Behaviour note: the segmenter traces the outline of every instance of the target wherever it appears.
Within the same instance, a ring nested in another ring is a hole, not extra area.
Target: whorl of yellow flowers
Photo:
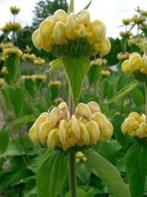
[[[98,58],[96,59],[95,59],[90,62],[91,66],[99,66],[106,65],[107,64],[107,60],[103,58]]]
[[[4,27],[1,28],[1,32],[2,31],[5,33],[11,33],[9,32],[14,31],[15,32],[20,30],[21,28],[21,24],[17,22],[9,22],[7,23],[6,23]]]
[[[126,73],[133,74],[137,77],[141,76],[140,79],[142,76],[145,80],[146,79],[147,71],[147,56],[145,55],[141,56],[139,53],[133,52],[135,53],[130,54],[129,59],[124,61],[122,64],[122,71]]]
[[[103,70],[99,73],[104,77],[109,77],[111,74],[112,73],[108,70]]]
[[[129,57],[129,53],[127,52],[121,52],[117,54],[117,59],[121,61],[124,60],[128,59]]]
[[[16,15],[20,12],[20,8],[19,8],[15,6],[11,6],[10,8],[10,12],[14,15]]]
[[[2,56],[4,59],[10,56],[14,55],[18,57],[20,57],[22,54],[22,52],[19,48],[15,47],[11,47],[9,48],[4,48],[3,51]]]
[[[43,145],[47,145],[50,151],[56,148],[62,148],[64,151],[73,147],[81,147],[96,144],[102,140],[105,140],[111,138],[113,131],[113,126],[102,112],[101,114],[99,105],[96,102],[92,101],[87,104],[79,103],[75,109],[75,111],[71,116],[67,106],[65,102],[60,103],[57,107],[54,107],[51,111],[42,113],[37,119],[29,131],[29,135],[32,142],[36,143],[40,143]]]
[[[36,48],[40,50],[42,49],[48,52],[54,52],[58,55],[60,56],[77,55],[89,56],[90,55],[99,53],[100,55],[104,55],[108,53],[110,49],[111,45],[109,40],[106,37],[106,28],[104,24],[99,20],[96,20],[92,22],[90,20],[90,16],[88,11],[84,10],[78,14],[76,14],[72,13],[68,14],[63,10],[59,9],[54,14],[54,15],[47,17],[40,25],[38,29],[33,32],[32,36],[32,40]]]
[[[46,75],[42,74],[35,74],[33,75],[22,75],[21,78],[23,81],[29,81],[27,80],[35,81],[40,80],[41,81],[45,81],[46,79]]]
[[[147,120],[145,115],[143,114],[141,115],[136,112],[131,112],[127,118],[125,120],[121,126],[121,129],[123,133],[131,136],[137,136],[139,138],[146,138],[147,136]]]

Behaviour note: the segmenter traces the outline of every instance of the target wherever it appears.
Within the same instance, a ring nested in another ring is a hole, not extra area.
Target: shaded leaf
[[[43,161],[41,166],[37,173],[37,183],[39,195],[39,197],[49,197],[49,196],[53,197],[57,197],[58,194],[63,185],[67,172],[67,165],[68,157],[61,151],[55,151],[51,153],[50,153],[47,158]]]
[[[112,196],[115,197],[130,197],[130,195],[128,187],[124,182],[120,175],[120,174],[116,167],[111,164],[110,162],[105,159],[100,155],[93,151],[94,150],[89,149],[84,151],[86,158],[87,156],[88,162],[93,169],[97,176],[98,176],[105,182],[108,187],[110,194],[114,195]]]

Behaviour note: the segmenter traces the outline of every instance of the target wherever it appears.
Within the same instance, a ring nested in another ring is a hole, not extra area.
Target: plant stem
[[[147,81],[146,79],[144,84],[145,96],[145,110],[146,120],[147,122]]]
[[[72,149],[69,153],[69,179],[70,187],[71,197],[77,197],[77,193],[76,186],[77,185],[76,178],[76,168],[75,163],[76,165],[75,160],[75,151],[73,150]]]

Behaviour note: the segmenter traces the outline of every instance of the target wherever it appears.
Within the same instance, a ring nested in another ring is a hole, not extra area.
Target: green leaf
[[[12,121],[12,123],[11,123],[13,127],[16,127],[24,124],[29,123],[34,121],[36,117],[32,114],[30,115],[25,115]]]
[[[64,67],[66,72],[68,81],[72,94],[72,95],[74,102],[75,106],[78,102],[81,94],[81,90],[83,83],[83,82],[87,74],[90,67],[90,63],[89,58],[85,57],[65,57],[61,60],[63,60]]]
[[[146,167],[147,150],[147,146],[146,144],[136,143],[128,150],[126,157],[126,168],[129,184],[130,185],[131,197],[142,197],[144,192],[145,183]]]
[[[79,162],[79,164],[78,162],[76,166],[77,168],[76,172],[77,176],[83,184],[87,183],[87,181],[88,183],[92,172],[92,169],[90,167],[87,163],[88,162]]]
[[[9,141],[9,135],[7,130],[2,129],[1,131],[0,129],[0,152],[2,153],[7,149]]]
[[[84,152],[88,162],[94,170],[94,171],[96,174],[98,176],[105,182],[108,187],[110,194],[114,195],[112,196],[115,197],[131,197],[129,191],[128,187],[124,182],[120,175],[119,171],[108,161],[105,159],[100,155],[93,151],[94,150],[88,149],[90,150],[85,150]]]
[[[94,196],[95,192],[94,191],[90,191],[86,192],[84,191],[80,188],[78,188],[77,191],[78,197],[94,197],[95,195]],[[71,197],[70,192],[68,192],[65,197]]]
[[[58,194],[63,185],[65,178],[67,174],[67,169],[68,159],[67,155],[63,154],[65,153],[61,151],[55,151],[51,153],[50,153],[46,159],[45,159],[37,173],[37,183],[39,195],[39,197],[49,197],[49,196],[53,197],[57,197]]]
[[[111,103],[116,102],[122,98],[134,89],[139,85],[139,82],[135,80],[135,81],[132,82],[123,88],[114,95],[108,102],[109,103]]]

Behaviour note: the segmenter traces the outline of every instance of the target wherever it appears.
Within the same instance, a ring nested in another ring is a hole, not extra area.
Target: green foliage
[[[9,141],[9,134],[7,130],[3,129],[1,130],[0,131],[0,153],[3,153],[7,148]]]
[[[94,169],[94,173],[98,176],[105,182],[108,187],[109,191],[113,197],[130,197],[130,195],[128,187],[124,182],[120,175],[119,171],[109,162],[106,160],[101,156],[94,151],[89,149],[84,151],[86,158],[87,156],[88,162],[93,169]]]
[[[145,179],[147,172],[147,165],[146,167],[147,161],[147,147],[146,143],[136,143],[129,149],[126,155],[126,169],[129,183],[131,194],[132,197],[142,197],[144,193]]]
[[[90,63],[88,58],[84,57],[65,57],[62,59],[64,66],[64,67],[67,77],[69,85],[73,100],[75,105],[78,103],[81,93],[81,89],[85,78],[87,74],[90,67]]]
[[[67,169],[67,164],[68,158],[66,154],[60,151],[54,151],[47,156],[42,163],[37,173],[37,178],[38,192],[40,197],[49,197],[47,196],[57,197],[63,185],[64,181],[66,177]]]

